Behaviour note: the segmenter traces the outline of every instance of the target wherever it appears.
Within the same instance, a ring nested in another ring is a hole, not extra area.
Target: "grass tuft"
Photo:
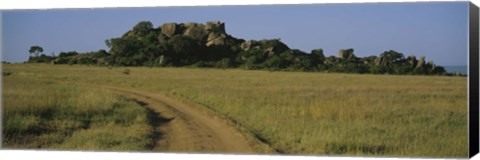
[[[6,148],[34,148],[57,149],[96,150],[147,150],[151,148],[153,142],[151,139],[153,132],[152,128],[149,124],[148,115],[148,111],[135,102],[108,91],[94,88],[87,88],[66,84],[54,83],[46,79],[29,77],[31,76],[12,75],[4,78],[3,99],[3,146]]]
[[[135,88],[152,92],[160,92],[182,97],[206,106],[233,119],[258,135],[277,150],[291,154],[322,154],[369,155],[424,157],[468,157],[467,100],[467,77],[369,75],[326,73],[282,72],[254,71],[230,69],[168,68],[156,68],[134,67],[128,68],[136,75],[126,76],[119,74],[124,68],[120,67],[109,69],[98,67],[27,64],[21,65],[3,65],[7,72],[17,73],[4,77],[5,87],[4,100],[28,104],[30,100],[35,100],[37,106],[5,108],[6,111],[15,110],[18,114],[31,111],[39,113],[48,108],[46,104],[53,106],[60,104],[84,104],[91,105],[105,103],[97,100],[88,102],[97,96],[84,95],[79,99],[70,99],[68,103],[61,100],[67,97],[75,97],[75,94],[68,91],[57,94],[53,92],[48,96],[40,96],[45,93],[25,92],[30,89],[16,90],[8,87],[22,88],[23,83],[8,79],[21,76],[32,77],[46,77],[50,79],[98,84],[104,84]],[[79,120],[93,120],[89,115],[97,109],[77,107],[76,109],[89,114],[76,116]],[[25,122],[7,122],[11,123],[26,123],[19,130],[28,130],[29,126],[35,125],[34,119],[43,117],[34,116]],[[108,114],[97,114],[110,118],[114,124],[131,124],[131,121],[116,121],[115,117]],[[53,87],[59,90],[60,86],[45,86],[44,91]],[[14,92],[22,92],[20,96],[15,96]],[[83,121],[82,123],[73,125],[81,128]],[[100,113],[109,113],[100,108]]]

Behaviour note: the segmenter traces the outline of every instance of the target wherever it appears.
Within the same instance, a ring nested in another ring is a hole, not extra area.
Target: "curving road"
[[[161,94],[156,94],[143,91],[113,86],[96,86],[105,88],[116,92],[131,98],[151,111],[153,119],[153,125],[155,129],[156,135],[158,135],[153,151],[172,152],[207,153],[271,153],[272,149],[266,145],[245,135],[238,131],[236,128],[229,124],[229,121],[219,117],[212,111],[202,106],[197,105]]]

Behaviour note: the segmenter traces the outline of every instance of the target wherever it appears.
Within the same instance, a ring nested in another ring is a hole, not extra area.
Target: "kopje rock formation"
[[[435,65],[432,61],[427,61],[423,55],[418,59],[413,55],[404,58],[403,54],[392,50],[386,51],[379,56],[360,57],[354,56],[354,49],[339,49],[338,57],[332,56],[326,57],[322,49],[315,49],[308,53],[295,49],[291,49],[279,39],[247,40],[233,37],[227,33],[225,23],[218,21],[212,21],[204,23],[165,23],[155,28],[149,21],[142,21],[120,37],[111,39],[106,41],[110,49],[108,52],[104,51],[92,52],[87,54],[65,53],[61,56],[49,58],[55,64],[88,64],[128,66],[185,66],[233,68],[287,70],[321,71],[334,72],[368,73],[381,74],[385,73],[394,74],[442,74],[446,73],[443,67]],[[39,62],[39,57],[29,57],[33,61]]]

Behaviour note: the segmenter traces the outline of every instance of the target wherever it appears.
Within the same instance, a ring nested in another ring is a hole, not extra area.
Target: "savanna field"
[[[129,99],[109,91],[93,87],[86,87],[86,84],[110,85],[147,91],[152,93],[159,92],[184,98],[207,107],[237,122],[279,151],[290,154],[353,155],[370,155],[424,157],[466,157],[468,153],[467,114],[467,77],[348,74],[308,72],[279,72],[232,69],[170,68],[128,67],[129,74],[124,73],[126,67],[100,67],[94,66],[35,64],[3,64],[2,115],[2,146],[6,148],[36,148],[98,150],[148,150],[151,146],[152,130],[149,124],[149,113],[138,104]]]

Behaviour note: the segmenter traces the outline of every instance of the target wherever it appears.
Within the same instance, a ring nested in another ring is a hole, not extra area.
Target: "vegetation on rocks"
[[[31,46],[29,62],[43,62],[57,64],[88,64],[118,66],[162,66],[181,67],[185,66],[200,67],[235,68],[253,69],[311,71],[357,73],[388,74],[443,75],[447,73],[443,67],[435,65],[432,61],[427,61],[423,56],[418,59],[414,56],[405,57],[402,53],[391,50],[385,51],[378,56],[358,57],[354,55],[354,49],[340,49],[337,57],[333,56],[326,57],[322,49],[314,49],[309,53],[296,49],[291,49],[279,39],[247,40],[236,38],[226,33],[225,24],[221,22],[209,22],[205,24],[195,23],[167,23],[155,28],[151,22],[142,21],[120,37],[106,40],[106,44],[110,49],[109,51],[101,50],[94,52],[83,53],[71,52],[62,52],[57,56],[48,56],[44,54],[38,55],[44,50],[38,46]]]

